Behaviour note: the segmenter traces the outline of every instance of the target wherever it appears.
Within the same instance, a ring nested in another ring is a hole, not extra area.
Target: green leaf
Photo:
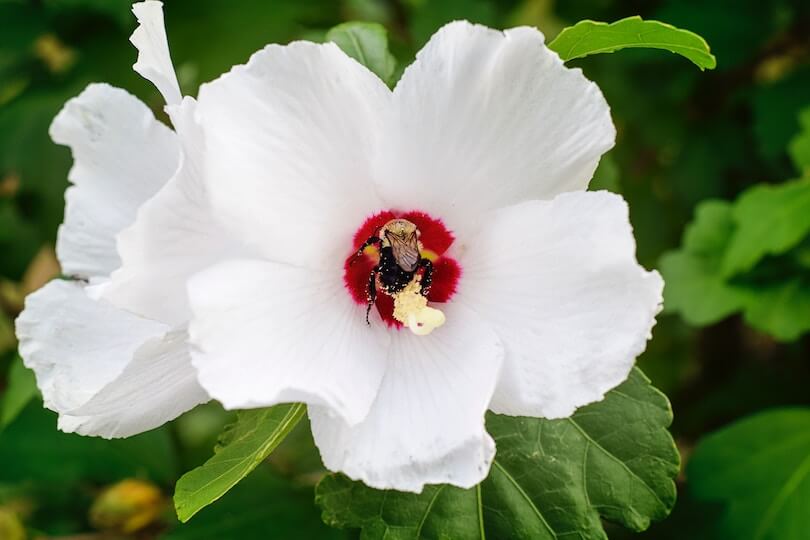
[[[761,285],[749,291],[744,313],[744,318],[747,323],[770,334],[778,340],[791,341],[796,339],[810,329],[810,281],[800,276],[776,283]]]
[[[331,41],[337,44],[345,53],[359,62],[383,80],[388,85],[392,84],[397,62],[388,49],[388,37],[386,28],[377,23],[357,22],[348,22],[336,26],[329,31],[326,36],[327,41]]]
[[[345,539],[347,534],[326,527],[318,520],[317,509],[312,503],[312,488],[297,488],[271,473],[271,467],[261,467],[214,504],[204,509],[190,522],[178,525],[160,536],[160,540],[205,540],[214,539],[263,540],[313,539]]]
[[[695,221],[687,227],[682,248],[665,254],[660,261],[660,269],[665,281],[664,304],[666,311],[679,313],[690,324],[702,326],[714,323],[738,311],[742,311],[746,322],[780,340],[791,341],[810,329],[810,284],[795,262],[769,276],[768,269],[785,262],[774,258],[764,259],[766,255],[776,255],[795,247],[810,231],[810,180],[774,186],[756,186],[743,194],[735,203],[720,201],[706,201],[697,207]],[[733,278],[728,275],[728,267],[735,270]]]
[[[686,321],[693,325],[702,326],[714,323],[743,308],[747,297],[747,291],[726,282],[720,272],[723,254],[735,229],[731,204],[724,201],[707,201],[697,206],[695,220],[685,229],[683,249],[665,254],[661,259],[659,267],[665,281],[664,300],[665,311],[679,312]]]
[[[175,506],[179,519],[184,522],[188,520],[201,509],[217,500],[246,476],[276,448],[302,417],[306,409],[303,404],[290,404],[261,409],[248,410],[239,412],[235,423],[224,432],[214,456],[201,466],[183,475],[177,483],[174,498]]]
[[[332,526],[363,528],[362,538],[510,538],[553,539],[564,538],[607,539],[600,518],[617,522],[635,531],[645,530],[652,521],[664,518],[674,505],[676,493],[673,479],[679,469],[679,456],[667,428],[673,418],[667,398],[654,388],[640,370],[635,369],[627,381],[607,394],[603,401],[581,408],[569,419],[551,420],[493,415],[488,418],[488,430],[496,441],[497,453],[489,475],[479,486],[466,490],[444,485],[426,487],[421,494],[374,490],[340,475],[326,476],[316,489],[316,502],[323,508],[323,520]]]
[[[810,106],[800,111],[799,120],[801,131],[790,141],[788,149],[789,153],[798,171],[803,174],[810,175]]]
[[[810,497],[810,408],[798,408],[767,411],[742,420],[708,436],[699,443],[688,465],[689,488],[695,498],[703,501],[724,503],[724,511],[717,526],[715,538],[732,538],[739,540],[805,540],[810,529],[810,513],[807,508]]]
[[[658,21],[646,21],[637,16],[633,16],[611,23],[597,22],[588,20],[582,21],[571,27],[566,28],[548,45],[565,61],[600,53],[609,53],[626,48],[653,48],[667,50],[685,57],[691,61],[702,70],[715,68],[717,62],[704,39],[698,35]]]
[[[481,486],[468,490],[446,485],[429,485],[419,494],[376,490],[338,474],[325,476],[316,489],[316,503],[322,507],[324,523],[339,528],[363,528],[362,540],[391,537],[404,539],[431,538],[485,538]]]
[[[734,204],[733,217],[737,227],[731,239],[723,261],[722,272],[725,277],[731,277],[752,269],[757,262],[767,255],[775,255],[783,253],[795,246],[810,232],[810,179],[775,185],[758,185],[744,192]]]
[[[0,404],[0,429],[4,428],[9,425],[38,393],[36,382],[33,372],[27,369],[23,364],[21,359],[17,356],[14,360],[9,370],[7,385],[2,397]]]

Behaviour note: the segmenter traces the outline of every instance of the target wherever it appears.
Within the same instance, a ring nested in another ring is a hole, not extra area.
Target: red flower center
[[[455,239],[451,232],[447,230],[443,222],[419,211],[399,212],[388,210],[370,216],[355,233],[351,251],[346,258],[344,266],[344,278],[345,286],[356,303],[365,307],[369,301],[369,278],[380,263],[380,248],[376,245],[371,245],[365,248],[360,257],[354,257],[358,250],[371,238],[378,236],[383,226],[395,219],[403,219],[414,224],[419,232],[420,256],[432,262],[432,282],[428,291],[427,298],[430,303],[443,303],[449,301],[455,293],[461,273],[461,268],[455,260],[445,254]],[[374,304],[381,317],[390,327],[401,328],[402,324],[394,318],[394,298],[380,287],[378,277],[376,288],[377,292]],[[419,269],[416,274],[424,273],[424,269]]]

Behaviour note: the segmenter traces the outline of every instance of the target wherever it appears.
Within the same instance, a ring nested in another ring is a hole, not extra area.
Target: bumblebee
[[[366,320],[370,325],[369,317],[370,311],[376,300],[378,289],[393,298],[415,280],[418,280],[421,295],[427,297],[432,282],[433,266],[432,262],[421,254],[422,246],[419,240],[420,233],[416,225],[406,219],[394,219],[381,226],[375,234],[368,238],[352,257],[351,265],[361,256],[368,246],[377,246],[380,255],[378,264],[371,270],[368,282]]]

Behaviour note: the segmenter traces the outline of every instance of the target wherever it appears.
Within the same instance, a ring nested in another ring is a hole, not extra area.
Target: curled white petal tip
[[[138,50],[138,57],[133,69],[156,86],[165,99],[167,105],[176,105],[180,103],[182,97],[171,59],[165,28],[162,2],[155,0],[147,0],[133,5],[132,10],[139,23],[129,40]]]

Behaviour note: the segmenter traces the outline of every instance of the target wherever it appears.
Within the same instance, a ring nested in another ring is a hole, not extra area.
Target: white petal
[[[377,77],[346,55],[333,43],[319,45],[307,42],[296,42],[286,46],[272,45],[253,55],[247,65],[236,67],[229,73],[200,89],[199,116],[208,146],[206,173],[213,206],[223,222],[250,245],[258,247],[271,260],[320,268],[341,265],[351,247],[351,235],[369,214],[381,208],[371,180],[369,160],[380,134],[380,114],[390,101],[390,92]]]
[[[19,352],[26,366],[34,371],[46,407],[60,413],[65,413],[84,404],[107,384],[121,374],[140,346],[148,340],[162,337],[168,330],[167,325],[141,318],[118,309],[106,302],[93,300],[88,297],[80,283],[60,280],[54,280],[41,289],[27,297],[25,309],[16,321],[16,329],[19,340]]]
[[[86,403],[60,419],[60,430],[87,435],[98,435],[108,438],[126,437],[155,428],[173,419],[197,405],[208,401],[209,397],[197,382],[196,371],[192,367],[186,331],[178,330],[161,337],[149,340],[136,351],[133,359],[121,373]]]
[[[579,69],[567,69],[557,55],[545,47],[543,35],[533,28],[521,27],[502,32],[464,22],[448,23],[435,34],[406,71],[394,91],[394,112],[386,129],[389,134],[376,165],[384,199],[405,208],[419,208],[441,216],[456,227],[486,209],[496,208],[529,199],[548,199],[561,192],[585,189],[603,153],[613,146],[615,134],[608,107],[597,85],[587,80]]]
[[[498,338],[472,311],[455,301],[445,306],[448,323],[428,336],[416,336],[404,330],[393,336],[386,374],[378,395],[367,418],[358,425],[350,426],[321,408],[310,408],[313,434],[325,465],[330,470],[342,472],[375,488],[419,492],[427,483],[447,483],[463,487],[471,487],[486,477],[494,454],[494,443],[485,430],[484,417],[501,367],[503,352]]]
[[[50,134],[55,142],[69,146],[73,152],[74,164],[68,177],[74,185],[67,190],[65,219],[58,236],[57,251],[64,273],[87,278],[106,276],[120,264],[115,247],[115,236],[133,221],[138,207],[166,183],[177,167],[179,151],[175,133],[155,119],[151,111],[135,97],[122,90],[103,84],[92,84],[79,96],[67,102],[51,125]]]
[[[602,191],[563,194],[550,201],[534,201],[496,211],[484,217],[481,232],[461,250],[464,273],[458,295],[496,328],[506,348],[505,366],[491,408],[497,413],[555,418],[568,416],[578,407],[601,399],[606,392],[626,379],[635,359],[644,349],[661,306],[663,282],[658,272],[647,272],[636,262],[634,241],[626,204],[619,196]]]
[[[344,287],[339,272],[315,271],[274,263],[239,260],[222,263],[191,278],[189,292],[194,317],[190,329],[191,339],[196,348],[193,353],[193,364],[197,368],[201,385],[227,408],[252,408],[297,401],[328,406],[351,424],[364,418],[377,392],[384,369],[384,352],[389,336],[382,322],[367,326],[363,307],[355,305]]]
[[[138,49],[138,58],[133,67],[135,71],[155,85],[163,96],[168,105],[177,105],[182,98],[170,55],[164,21],[162,2],[151,0],[133,4],[132,9],[138,21],[139,25],[130,38],[131,43]]]
[[[122,262],[121,267],[113,273],[111,281],[104,286],[102,297],[123,308],[176,326],[186,324],[191,316],[185,284],[191,275],[224,259],[245,255],[240,242],[227,234],[225,229],[212,215],[200,169],[202,165],[205,147],[201,132],[193,118],[196,103],[190,98],[184,98],[182,105],[170,108],[173,123],[178,131],[182,145],[181,164],[175,176],[151,199],[141,207],[134,223],[119,235],[117,243]]]

